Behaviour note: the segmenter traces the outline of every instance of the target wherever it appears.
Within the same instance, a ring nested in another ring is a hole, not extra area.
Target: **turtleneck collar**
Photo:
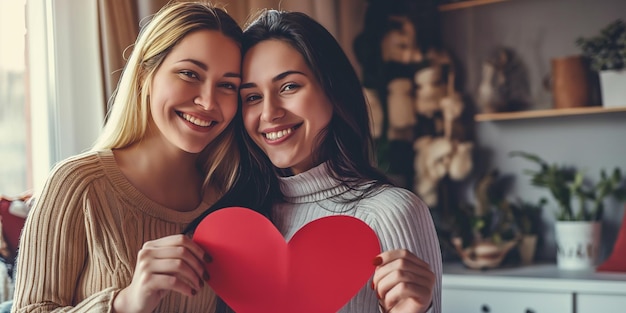
[[[330,169],[326,163],[323,163],[305,172],[295,175],[287,177],[279,177],[280,188],[286,201],[290,203],[303,203],[316,202],[322,200],[326,200],[344,193],[350,189],[345,186],[341,185],[341,183],[330,175]]]

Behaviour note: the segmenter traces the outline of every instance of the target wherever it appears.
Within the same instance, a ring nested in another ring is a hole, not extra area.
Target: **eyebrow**
[[[272,82],[275,82],[280,80],[290,75],[295,74],[300,74],[304,76],[308,76],[306,74],[300,71],[290,70],[279,74],[273,78],[272,77]],[[240,89],[250,88],[257,87],[256,83],[255,83],[249,82],[251,83],[245,83],[240,86]]]
[[[189,62],[194,64],[199,67],[205,71],[207,71],[209,68],[206,64],[200,61],[193,59],[183,59],[178,62]],[[224,74],[224,77],[228,77],[241,78],[241,74],[240,73],[228,72]]]

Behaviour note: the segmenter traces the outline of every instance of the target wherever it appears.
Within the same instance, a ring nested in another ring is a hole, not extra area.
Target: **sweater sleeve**
[[[88,258],[85,223],[84,206],[89,196],[89,176],[73,162],[67,162],[59,165],[53,170],[26,221],[20,241],[16,271],[16,279],[14,301],[12,312],[107,312],[111,310],[111,303],[114,296],[119,290],[109,287],[91,295],[79,303],[75,303],[79,278]]]
[[[436,313],[441,312],[441,297],[442,263],[441,252],[438,238],[430,211],[426,204],[413,193],[407,190],[399,188],[390,188],[373,198],[372,210],[368,210],[372,215],[366,218],[379,237],[382,251],[397,249],[407,249],[429,264],[436,277],[433,293],[433,302],[429,312]]]

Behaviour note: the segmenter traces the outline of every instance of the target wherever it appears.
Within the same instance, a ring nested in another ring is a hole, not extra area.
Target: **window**
[[[0,195],[15,196],[30,190],[36,192],[40,189],[54,164],[60,160],[88,149],[99,134],[104,116],[103,96],[99,52],[97,6],[96,1],[71,0],[58,1],[40,0],[0,0]]]
[[[25,46],[26,27],[25,18],[25,0],[0,1],[0,54],[0,161],[0,193],[9,196],[17,196],[32,187],[29,148],[29,103],[27,97],[27,81],[25,57],[26,53]]]

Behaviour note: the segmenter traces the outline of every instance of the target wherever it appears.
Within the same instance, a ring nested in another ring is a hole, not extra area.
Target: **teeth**
[[[290,128],[288,129],[287,129],[275,132],[265,133],[264,135],[267,139],[271,140],[275,140],[279,139],[292,132],[292,129]]]
[[[180,116],[186,120],[198,126],[205,127],[206,127],[210,126],[216,122],[213,121],[208,121],[202,120],[188,114],[184,113],[180,114]]]

